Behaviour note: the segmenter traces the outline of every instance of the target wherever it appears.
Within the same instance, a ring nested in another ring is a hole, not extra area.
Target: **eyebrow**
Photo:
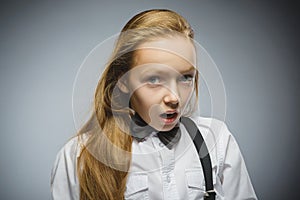
[[[152,69],[154,68],[151,69],[146,69],[141,72],[143,73],[147,73],[151,72],[160,73],[169,73],[164,70],[157,68]],[[193,66],[190,66],[189,69],[181,71],[178,71],[178,73],[183,74],[191,72],[196,70],[197,69]]]
[[[193,66],[190,66],[190,68],[186,70],[182,71],[179,72],[182,74],[187,73],[193,71],[197,69]]]

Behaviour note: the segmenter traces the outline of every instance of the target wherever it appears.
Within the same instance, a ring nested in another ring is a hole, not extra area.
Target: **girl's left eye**
[[[194,80],[194,76],[190,75],[184,75],[180,77],[179,80],[181,82],[185,83],[189,83],[193,81]]]

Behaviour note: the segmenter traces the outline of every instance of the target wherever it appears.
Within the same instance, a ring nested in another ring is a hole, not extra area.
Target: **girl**
[[[123,28],[115,46],[113,53],[99,82],[95,93],[93,114],[76,136],[67,143],[58,153],[51,175],[51,187],[52,199],[56,200],[134,199],[239,199],[257,199],[247,172],[242,155],[234,138],[228,130],[225,124],[218,120],[191,116],[198,98],[198,72],[196,68],[196,55],[192,29],[184,18],[173,11],[155,9],[142,12],[133,17]],[[205,138],[201,148],[193,145],[193,138]],[[198,155],[203,150],[204,146],[204,155]],[[191,133],[198,130],[196,136]],[[209,161],[203,164],[203,158]]]

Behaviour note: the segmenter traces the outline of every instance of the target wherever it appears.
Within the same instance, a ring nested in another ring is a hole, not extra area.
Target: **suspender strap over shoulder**
[[[214,190],[213,183],[212,168],[210,156],[206,145],[202,136],[202,135],[194,122],[189,118],[185,117],[181,117],[181,121],[184,125],[188,132],[191,137],[192,138],[200,159],[204,175],[206,191],[204,198],[206,200],[215,200],[215,196],[216,194]]]

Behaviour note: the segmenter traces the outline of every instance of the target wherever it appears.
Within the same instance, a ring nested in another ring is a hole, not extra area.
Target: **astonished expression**
[[[163,38],[142,44],[135,53],[134,61],[134,65],[129,72],[128,81],[128,87],[131,94],[130,102],[133,110],[137,112],[147,124],[160,131],[167,131],[171,129],[177,124],[179,119],[191,97],[194,90],[196,71],[195,67],[196,63],[195,48],[189,39],[181,37],[171,37],[169,38]]]

